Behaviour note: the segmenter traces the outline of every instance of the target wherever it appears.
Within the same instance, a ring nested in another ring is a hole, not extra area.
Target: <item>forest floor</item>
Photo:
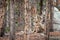
[[[26,34],[24,38],[24,35],[19,35],[15,36],[15,40],[45,40],[45,37],[39,34],[32,34],[28,35],[26,37]],[[9,40],[9,37],[5,36],[6,37],[0,37],[0,40]]]

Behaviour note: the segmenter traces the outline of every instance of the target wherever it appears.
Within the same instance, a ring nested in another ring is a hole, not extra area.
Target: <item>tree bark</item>
[[[10,26],[9,21],[10,23],[9,19],[10,21],[9,17],[10,19],[10,2],[11,1],[7,0],[7,4],[6,11],[6,27],[9,27]]]
[[[14,0],[10,0],[10,40],[15,40],[15,25],[14,14]]]
[[[47,37],[46,40],[49,40],[49,32],[52,31],[53,31],[53,24],[52,23],[53,13],[52,9],[53,11],[53,1],[51,0],[46,0],[46,20],[45,18],[46,22],[45,20],[46,24],[46,33]]]
[[[4,35],[5,23],[5,15],[6,5],[6,1],[4,0],[0,0],[0,36],[2,37]]]

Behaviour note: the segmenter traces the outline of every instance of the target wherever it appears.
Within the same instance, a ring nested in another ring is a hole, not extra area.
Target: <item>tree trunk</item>
[[[10,40],[15,40],[15,25],[14,14],[14,0],[10,0]]]
[[[11,1],[7,0],[7,4],[6,11],[6,27],[9,27],[10,23],[9,25],[10,20],[9,22],[10,18],[10,2]]]
[[[52,21],[53,15],[53,10],[52,12],[53,8],[53,1],[51,0],[46,0],[46,20],[45,18],[46,22],[46,33],[47,37],[46,40],[49,40],[49,32],[52,31],[53,27]]]
[[[0,36],[2,37],[4,35],[5,23],[5,15],[6,5],[6,1],[4,0],[0,0]]]

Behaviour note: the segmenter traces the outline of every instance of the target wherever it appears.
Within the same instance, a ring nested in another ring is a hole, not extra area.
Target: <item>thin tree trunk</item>
[[[54,10],[53,4],[53,0],[50,0],[50,29],[49,29],[51,33],[53,30],[53,22],[52,24],[53,18],[53,8]]]
[[[49,7],[49,3],[48,5],[49,1],[48,3],[49,0],[46,0],[46,20],[45,18],[46,22],[46,33],[47,37],[46,40],[49,40],[49,22],[48,24],[49,20],[48,22],[49,18],[49,11],[48,13]]]
[[[10,1],[7,0],[7,4],[6,11],[6,27],[9,27],[9,21],[10,15],[9,17],[10,13]]]
[[[25,11],[24,15],[25,13],[25,29],[24,30],[26,34],[28,34],[29,34],[29,33],[31,29],[31,13],[30,9],[31,9],[29,4],[29,0],[24,0],[25,2],[25,7],[24,5]],[[25,40],[26,40],[30,39],[27,37],[27,35],[25,36]]]
[[[10,40],[15,40],[15,25],[14,14],[14,0],[10,0]]]
[[[24,36],[24,40],[27,40],[27,34],[26,34],[28,30],[29,24],[29,20],[27,12],[28,2],[28,0],[24,0],[24,4],[25,2],[24,7],[25,11],[24,9],[25,14],[24,12],[25,18],[25,26],[24,30],[25,32]]]
[[[6,5],[6,1],[4,0],[0,0],[0,36],[2,37],[4,35],[5,23],[5,15]]]
[[[53,11],[52,13],[53,8],[52,10],[53,5],[53,1],[51,0],[46,0],[46,20],[45,18],[46,22],[46,33],[47,37],[46,40],[49,40],[49,36],[50,28],[52,31],[53,27],[52,29],[53,25],[52,27],[52,21]]]

